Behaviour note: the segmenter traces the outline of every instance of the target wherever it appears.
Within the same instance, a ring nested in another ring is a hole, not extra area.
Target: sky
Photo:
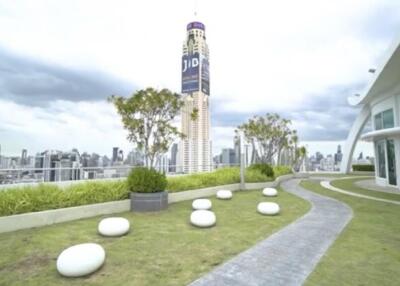
[[[182,44],[186,35],[186,24],[194,20],[202,21],[206,26],[206,34],[210,52],[211,110],[213,153],[217,154],[222,147],[232,147],[233,130],[254,115],[263,115],[268,112],[275,112],[292,121],[293,128],[297,129],[302,143],[313,153],[320,150],[325,154],[335,153],[338,144],[343,143],[359,110],[346,103],[349,96],[362,92],[371,77],[367,70],[376,66],[400,30],[400,0],[272,1],[240,0],[234,1],[188,0],[106,1],[87,1],[0,0],[0,141],[2,155],[19,155],[24,147],[31,155],[47,149],[70,150],[75,147],[82,151],[111,155],[113,146],[118,146],[127,152],[133,145],[126,140],[126,133],[114,108],[106,99],[112,94],[128,96],[137,90],[148,87],[167,88],[180,93]],[[359,143],[355,153],[373,154],[370,143]]]

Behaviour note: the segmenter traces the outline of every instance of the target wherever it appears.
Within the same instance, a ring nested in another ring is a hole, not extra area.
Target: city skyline
[[[2,80],[0,87],[0,138],[4,155],[19,155],[21,150],[71,149],[90,150],[103,154],[116,145],[126,151],[131,149],[116,113],[106,99],[111,94],[130,95],[134,90],[148,86],[165,87],[178,91],[180,80],[180,49],[185,25],[193,19],[193,3],[151,1],[145,4],[122,2],[117,5],[98,3],[96,11],[92,9],[93,2],[80,3],[62,2],[55,4],[44,1],[31,4],[27,1],[21,1],[17,5],[0,2],[0,73]],[[318,150],[326,154],[335,152],[335,145],[342,144],[358,110],[348,106],[346,100],[349,95],[359,92],[369,78],[368,69],[375,66],[383,52],[387,48],[400,24],[399,3],[394,1],[337,1],[333,4],[323,1],[311,1],[301,3],[259,4],[230,3],[229,13],[225,13],[227,2],[217,3],[204,0],[198,8],[199,19],[209,26],[208,38],[212,44],[213,58],[213,93],[211,99],[213,154],[231,145],[234,128],[254,114],[276,112],[293,121],[294,126],[299,132],[301,143],[307,145],[311,154]],[[372,153],[371,146],[362,142],[364,154]],[[142,17],[149,11],[155,14],[157,21]],[[289,17],[297,23],[295,31],[285,17]],[[60,17],[56,17],[58,8],[66,12]],[[137,17],[132,17],[131,11],[137,12]],[[170,11],[172,17],[163,11]]]

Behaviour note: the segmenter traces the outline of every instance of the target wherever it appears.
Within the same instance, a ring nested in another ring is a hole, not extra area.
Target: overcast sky
[[[20,154],[22,148],[27,148],[30,154],[48,149],[70,150],[75,147],[82,151],[111,155],[113,145],[127,150],[131,148],[118,116],[106,99],[110,94],[129,95],[137,89],[152,86],[180,92],[180,77],[182,44],[186,34],[186,24],[195,19],[204,22],[210,51],[211,112],[214,155],[222,148],[231,146],[234,128],[255,114],[263,115],[267,112],[276,112],[293,121],[302,141],[312,152],[335,153],[336,145],[344,140],[358,111],[347,104],[347,97],[362,91],[369,79],[368,69],[376,65],[400,29],[400,0],[272,1],[240,0],[236,1],[187,0],[107,1],[17,1],[0,0],[0,142],[3,154]],[[364,143],[357,150],[370,153],[370,145]],[[194,18],[194,6],[198,9],[198,17]]]

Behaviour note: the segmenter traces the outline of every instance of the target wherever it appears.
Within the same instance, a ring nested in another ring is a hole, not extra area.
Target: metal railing
[[[141,167],[141,165],[113,165],[115,166],[95,167],[65,167],[43,168],[16,168],[0,169],[0,188],[5,188],[11,185],[32,185],[40,183],[55,182],[73,182],[91,180],[105,180],[126,178],[131,170],[137,167]],[[167,165],[155,168],[164,173],[169,176],[176,176],[194,173],[207,172],[226,167],[237,167],[241,164],[222,164],[200,165],[195,168],[190,169],[181,165]]]

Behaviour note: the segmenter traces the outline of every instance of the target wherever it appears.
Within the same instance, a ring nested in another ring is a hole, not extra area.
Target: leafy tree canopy
[[[143,153],[145,157],[145,163],[147,167],[154,167],[158,156],[167,152],[170,145],[178,136],[182,138],[185,136],[171,123],[179,113],[184,103],[180,95],[172,92],[167,89],[158,90],[153,88],[145,88],[147,89],[137,91],[129,98],[113,95],[108,100],[113,103],[116,108],[118,113],[121,117],[124,128],[128,131],[127,139],[138,147]]]

